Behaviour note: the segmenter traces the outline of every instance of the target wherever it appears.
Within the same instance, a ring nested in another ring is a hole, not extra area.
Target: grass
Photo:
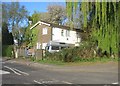
[[[61,61],[57,61],[49,60],[39,60],[35,61],[43,64],[47,64],[56,65],[65,65],[66,63]]]
[[[87,65],[95,64],[100,63],[104,63],[111,62],[118,63],[116,62],[120,61],[120,59],[116,58],[112,59],[114,58],[104,58],[106,57],[102,58],[96,58],[92,59],[94,58],[88,59],[81,59],[77,61],[73,62],[66,62],[53,60],[49,60],[45,59],[41,60],[35,60],[35,58],[34,57],[31,57],[27,58],[22,58],[20,59],[29,60],[30,61],[39,63],[44,64],[51,65],[64,66],[74,66]]]
[[[52,65],[65,66],[72,66],[77,65],[75,66],[80,65],[88,65],[92,64],[101,63],[114,62],[118,62],[118,58],[113,58],[115,59],[111,58],[96,58],[92,59],[85,59],[87,60],[83,59],[75,62],[67,62],[52,60],[46,60],[48,59],[41,60],[37,60],[33,59],[30,61],[38,62],[39,63]],[[120,59],[119,60],[120,62]]]

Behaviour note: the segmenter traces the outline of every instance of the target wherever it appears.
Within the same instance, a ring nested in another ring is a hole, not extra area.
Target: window
[[[59,50],[59,46],[52,46],[52,50]]]
[[[61,36],[65,36],[63,34],[64,30],[61,30]]]
[[[37,43],[36,47],[37,49],[41,49],[41,44],[39,43]]]
[[[47,34],[47,28],[43,28],[43,35]]]
[[[45,48],[47,44],[48,43],[42,43],[42,49],[46,49]]]
[[[66,30],[66,37],[69,37],[70,35],[70,30]]]

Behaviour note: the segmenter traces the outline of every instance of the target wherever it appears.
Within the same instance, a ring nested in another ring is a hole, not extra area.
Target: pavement
[[[2,83],[5,84],[40,84],[44,85],[51,84],[118,84],[118,64],[117,62],[113,62],[101,63],[92,64],[84,65],[78,65],[68,66],[70,65],[65,66],[51,65],[47,64],[43,64],[32,62],[28,60],[20,59],[11,59],[13,60],[7,59],[3,59],[2,64],[2,71],[4,71],[3,73],[7,72],[5,73],[7,74],[2,74]]]

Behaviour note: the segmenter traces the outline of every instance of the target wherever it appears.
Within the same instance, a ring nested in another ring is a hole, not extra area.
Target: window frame
[[[64,30],[62,28],[61,32],[61,36],[64,36]]]
[[[46,26],[44,29],[43,27],[42,34],[43,35],[49,34],[48,33],[48,28]]]
[[[66,37],[70,37],[70,30],[66,30]]]

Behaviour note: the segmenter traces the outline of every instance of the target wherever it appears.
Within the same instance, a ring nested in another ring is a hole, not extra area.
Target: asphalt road
[[[79,67],[80,66],[68,67],[61,67],[57,68],[57,66],[53,67],[45,66],[45,68],[43,64],[40,66],[36,64],[37,66],[38,67],[26,65],[24,64],[20,64],[15,61],[9,60],[11,61],[6,61],[2,62],[2,73],[0,73],[0,77],[2,74],[2,84],[41,84],[46,86],[46,84],[118,84],[118,69],[116,64],[105,64],[104,66],[102,65],[83,66]],[[106,65],[108,66],[105,66]]]

